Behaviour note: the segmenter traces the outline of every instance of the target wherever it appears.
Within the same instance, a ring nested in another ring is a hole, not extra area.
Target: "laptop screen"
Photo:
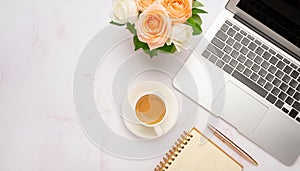
[[[282,36],[295,45],[300,49],[300,0],[240,0],[237,6],[239,8],[253,17],[274,31]]]

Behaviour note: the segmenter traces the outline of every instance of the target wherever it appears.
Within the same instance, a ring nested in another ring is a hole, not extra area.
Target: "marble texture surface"
[[[17,0],[0,0],[0,113],[0,171],[76,171],[89,170],[93,171],[104,170],[153,170],[154,166],[160,161],[161,157],[145,160],[128,160],[115,157],[102,151],[89,141],[79,125],[74,109],[72,91],[73,76],[78,58],[87,43],[95,34],[108,25],[111,6],[111,0],[29,0],[25,1]],[[244,165],[244,171],[257,170],[267,171],[276,169],[282,171],[300,171],[300,159],[291,167],[284,166],[261,149],[239,134],[226,123],[221,123],[220,128],[242,147],[246,148],[260,164],[257,168],[247,162],[215,138],[213,140]],[[204,16],[203,30],[207,30],[213,20],[226,4],[226,0],[202,0],[210,14]],[[202,127],[205,123],[199,122],[197,126]],[[208,115],[203,109],[203,116]]]

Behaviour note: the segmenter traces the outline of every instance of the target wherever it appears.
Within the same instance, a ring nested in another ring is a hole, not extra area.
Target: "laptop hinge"
[[[274,44],[281,49],[293,57],[297,60],[300,61],[300,57],[296,54],[288,49],[284,46],[267,35],[249,23],[237,15],[235,13],[234,18],[248,27],[252,30],[254,31],[269,41]]]

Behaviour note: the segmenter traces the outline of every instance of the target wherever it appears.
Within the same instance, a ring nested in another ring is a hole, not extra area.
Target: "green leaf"
[[[200,25],[196,24],[195,24],[193,28],[193,35],[198,35],[202,33],[202,29]]]
[[[192,17],[194,19],[194,23],[198,23],[196,24],[200,25],[202,24],[202,21],[199,15],[197,14],[193,14]]]
[[[191,17],[187,20],[186,24],[187,24],[191,26],[192,26],[193,30],[193,35],[198,35],[202,33],[202,30],[200,24],[196,23],[196,20],[192,17]]]
[[[201,9],[195,8],[192,9],[192,14],[204,13],[208,13],[206,11]]]
[[[126,28],[127,29],[133,34],[136,35],[136,33],[135,24],[132,24],[128,22],[127,21]]]
[[[122,24],[112,21],[108,22],[113,25],[120,26],[124,26],[126,24]]]
[[[165,45],[159,48],[158,49],[158,50],[169,53],[175,53],[177,50],[173,42],[171,45],[169,45],[165,44]]]
[[[153,57],[158,55],[157,52],[159,52],[155,49],[153,50],[144,50],[144,52],[150,56],[152,59]]]
[[[150,50],[148,45],[146,43],[142,42],[139,40],[137,35],[136,35],[132,38],[134,39],[133,42],[134,40],[135,50],[137,50],[141,48],[144,50]]]
[[[205,6],[203,4],[196,0],[193,2],[193,8],[201,7]]]

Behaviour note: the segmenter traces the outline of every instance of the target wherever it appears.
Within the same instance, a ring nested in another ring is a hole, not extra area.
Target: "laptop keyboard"
[[[300,67],[295,64],[250,34],[228,20],[227,19],[202,54],[206,58],[211,62],[221,68],[226,72],[234,77],[281,110],[292,118],[297,120],[300,124],[300,102],[299,104],[300,96]]]

